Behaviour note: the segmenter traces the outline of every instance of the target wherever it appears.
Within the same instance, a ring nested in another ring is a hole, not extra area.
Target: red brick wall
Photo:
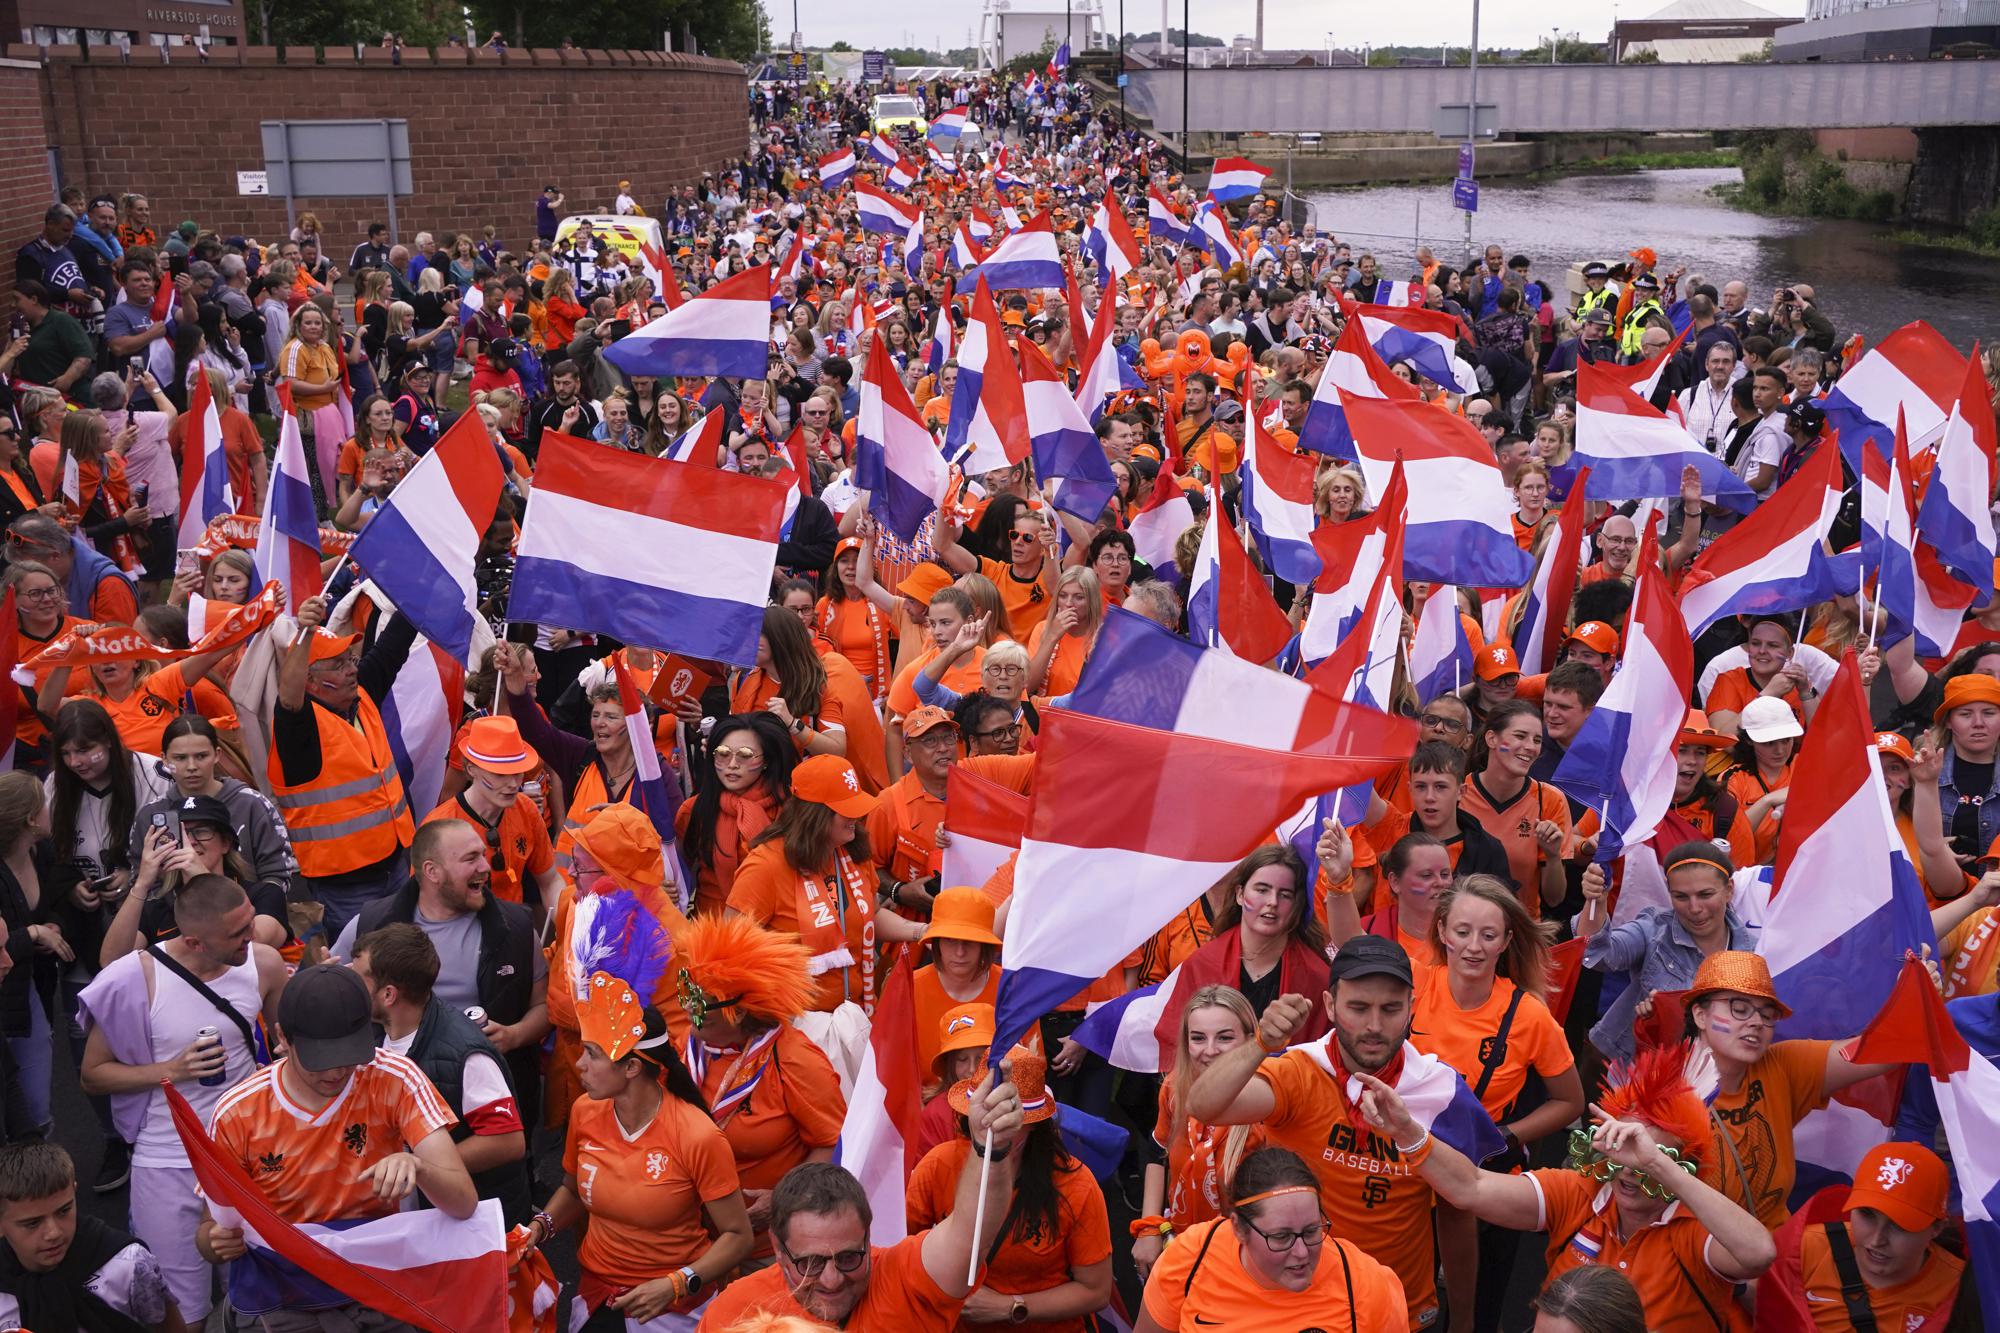
[[[413,194],[397,199],[399,241],[421,230],[479,232],[481,224],[495,224],[504,243],[519,245],[532,238],[535,196],[546,181],[564,189],[568,212],[609,211],[620,178],[632,180],[634,196],[654,211],[669,189],[745,155],[748,135],[744,74],[731,62],[650,52],[484,52],[435,63],[425,51],[408,51],[399,67],[371,48],[360,65],[344,50],[315,65],[310,50],[289,49],[284,65],[270,48],[229,48],[210,63],[100,63],[51,52],[46,63],[51,141],[60,148],[63,180],[90,193],[136,191],[150,196],[154,224],[163,230],[190,216],[205,229],[271,240],[285,229],[284,199],[237,195],[236,172],[263,168],[260,120],[400,118],[408,120]],[[297,199],[296,208],[317,212],[341,261],[372,220],[387,222],[384,199]],[[0,116],[13,116],[12,92],[0,89]],[[10,171],[0,193],[18,188]]]
[[[41,230],[43,214],[56,197],[56,189],[51,182],[41,104],[41,73],[37,68],[11,61],[0,61],[0,241],[4,241],[9,257],[0,266],[0,309],[11,310],[11,302],[4,299],[11,294],[15,280],[11,252]]]

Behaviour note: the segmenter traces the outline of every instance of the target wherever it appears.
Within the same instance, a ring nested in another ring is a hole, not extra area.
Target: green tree
[[[1656,65],[1662,63],[1657,50],[1650,48],[1643,50],[1626,54],[1621,63],[1628,65]]]
[[[530,3],[526,0],[478,0],[470,6],[474,26],[481,36],[497,28],[520,46],[557,47],[567,38],[580,47],[657,50],[670,34],[674,50],[686,50],[691,37],[696,50],[738,60],[757,52],[761,22],[756,0],[569,0],[560,6]]]

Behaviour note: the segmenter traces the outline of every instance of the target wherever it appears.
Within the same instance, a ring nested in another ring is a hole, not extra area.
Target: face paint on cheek
[[[1711,1036],[1727,1036],[1733,1033],[1733,1027],[1727,1019],[1711,1016],[1709,1024],[1709,1032]]]

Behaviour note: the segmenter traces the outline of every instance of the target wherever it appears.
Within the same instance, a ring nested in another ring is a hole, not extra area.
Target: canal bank
[[[1741,178],[1733,168],[1704,168],[1579,175],[1547,180],[1498,179],[1485,182],[1471,232],[1476,246],[1492,243],[1533,258],[1535,275],[1557,288],[1569,263],[1594,257],[1617,261],[1639,245],[1655,249],[1664,271],[1686,266],[1689,276],[1717,284],[1740,279],[1748,284],[1753,305],[1768,306],[1775,287],[1810,282],[1841,336],[1858,331],[1871,341],[1912,320],[1926,319],[1962,349],[1994,338],[2000,302],[2000,266],[1977,253],[1901,240],[1878,224],[1802,217],[1770,216],[1733,209],[1713,193],[1713,187]],[[1299,190],[1311,221],[1361,252],[1374,253],[1386,277],[1409,277],[1418,243],[1427,245],[1448,262],[1464,262],[1464,216],[1452,207],[1449,183]]]
[[[1215,156],[1240,156],[1272,167],[1271,187],[1281,187],[1288,176],[1295,192],[1304,193],[1313,188],[1450,181],[1457,173],[1458,145],[1427,134],[1326,134],[1315,136],[1230,136],[1231,143],[1211,146]],[[1477,152],[1477,173],[1481,180],[1519,178],[1572,169],[1588,171],[1608,162],[1677,157],[1716,152],[1714,134],[1610,134],[1523,136],[1480,145]]]

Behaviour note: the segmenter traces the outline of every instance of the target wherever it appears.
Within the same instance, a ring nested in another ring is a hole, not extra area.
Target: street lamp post
[[[1183,158],[1183,170],[1187,170],[1189,155],[1189,113],[1191,92],[1190,77],[1191,64],[1190,47],[1190,12],[1191,0],[1183,0],[1183,116],[1181,145]]]
[[[1550,63],[1553,68],[1557,63],[1557,50],[1559,35],[1559,28],[1552,26],[1551,33],[1551,56]]]
[[[1471,42],[1469,51],[1468,82],[1468,121],[1467,140],[1476,156],[1477,130],[1476,122],[1477,102],[1477,80],[1480,0],[1473,0],[1472,10]],[[1468,256],[1473,252],[1473,214],[1468,208],[1465,212],[1465,243]]]
[[[1129,132],[1129,123],[1126,111],[1126,23],[1124,5],[1124,0],[1119,0],[1119,29],[1117,79],[1121,130]]]

